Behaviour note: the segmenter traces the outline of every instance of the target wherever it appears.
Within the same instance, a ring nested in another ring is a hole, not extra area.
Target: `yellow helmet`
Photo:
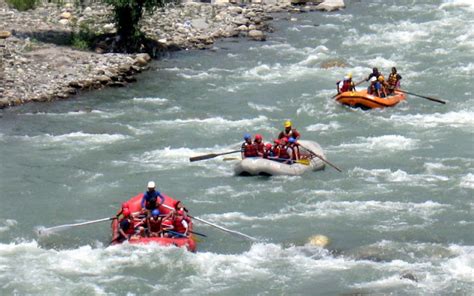
[[[289,121],[285,121],[284,126],[286,128],[293,126],[292,125],[291,121],[287,120]]]
[[[352,78],[352,73],[349,73],[345,76],[348,76],[351,80]]]
[[[378,78],[378,81],[383,82],[384,80],[384,78],[381,74]]]

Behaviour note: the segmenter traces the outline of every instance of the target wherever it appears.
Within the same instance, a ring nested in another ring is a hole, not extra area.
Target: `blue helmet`
[[[296,139],[292,137],[290,137],[288,141],[290,143],[295,143],[296,141]]]
[[[160,215],[160,211],[158,209],[154,209],[152,212],[152,216],[155,217]]]
[[[246,140],[251,139],[251,135],[249,133],[245,133],[247,134],[244,134],[244,140]]]

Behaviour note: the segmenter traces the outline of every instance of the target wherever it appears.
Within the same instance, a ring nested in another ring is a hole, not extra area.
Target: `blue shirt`
[[[159,191],[154,190],[152,191],[146,191],[143,196],[141,203],[142,208],[146,208],[145,207],[146,202],[149,202],[153,200],[157,201],[157,197],[160,197],[160,203],[162,203],[164,202],[164,198]]]

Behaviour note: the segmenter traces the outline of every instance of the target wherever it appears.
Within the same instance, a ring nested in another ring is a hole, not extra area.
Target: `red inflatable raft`
[[[188,237],[176,237],[172,238],[158,237],[146,237],[134,236],[127,241],[131,244],[145,244],[154,243],[166,246],[172,246],[183,247],[190,251],[195,252],[196,250],[196,244],[192,235]],[[166,195],[162,194],[165,199],[164,203],[160,205],[159,209],[160,213],[165,215],[169,213],[174,208],[177,201]],[[127,201],[129,208],[132,213],[140,212],[141,208],[141,202],[143,197],[143,193],[141,193]],[[118,244],[121,243],[115,240],[118,236],[118,225],[119,223],[117,219],[114,219],[111,226],[112,230],[113,244]],[[189,232],[191,232],[193,227],[191,220],[189,223]]]

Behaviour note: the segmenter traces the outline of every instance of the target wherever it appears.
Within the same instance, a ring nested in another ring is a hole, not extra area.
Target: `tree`
[[[114,21],[117,29],[117,33],[120,37],[119,43],[119,47],[128,52],[135,52],[140,50],[145,38],[144,34],[140,30],[139,22],[143,15],[144,11],[153,12],[158,7],[163,7],[166,3],[175,2],[175,0],[104,0],[104,2],[112,6],[113,6]]]

